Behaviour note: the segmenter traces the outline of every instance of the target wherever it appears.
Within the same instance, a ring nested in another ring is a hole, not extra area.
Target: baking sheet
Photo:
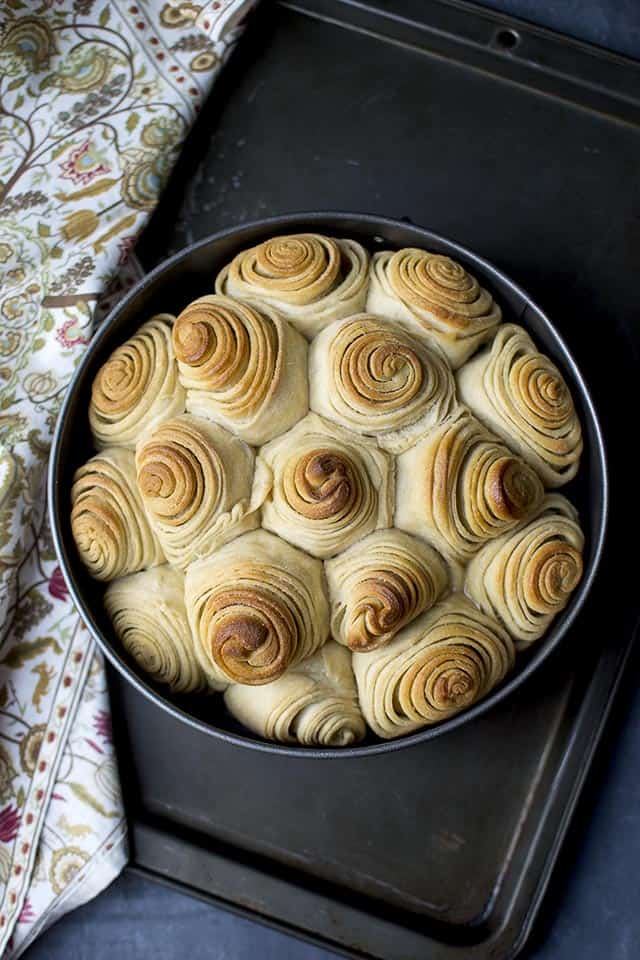
[[[204,112],[162,205],[139,249],[147,267],[202,235],[269,213],[323,207],[403,216],[477,249],[527,288],[563,332],[595,394],[609,446],[613,509],[604,568],[587,608],[558,655],[514,697],[476,722],[432,743],[388,756],[328,764],[260,755],[228,747],[171,720],[115,677],[112,682],[135,862],[140,869],[332,947],[383,958],[513,957],[527,937],[630,648],[637,606],[622,561],[634,519],[623,512],[630,495],[627,443],[628,419],[620,415],[621,387],[634,376],[637,356],[636,278],[640,239],[638,65],[465,5],[405,0],[369,5],[313,0],[302,4],[265,4],[219,84],[218,95]],[[506,30],[515,31],[517,45],[506,49],[498,38]]]

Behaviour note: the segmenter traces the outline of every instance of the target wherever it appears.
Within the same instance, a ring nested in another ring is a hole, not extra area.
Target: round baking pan
[[[259,750],[307,758],[345,758],[392,751],[426,741],[467,723],[515,691],[540,666],[567,633],[578,614],[591,587],[603,547],[607,514],[607,473],[603,439],[589,391],[564,342],[548,318],[513,281],[474,253],[425,229],[406,223],[374,216],[342,213],[304,213],[266,219],[213,235],[183,250],[154,269],[118,304],[94,336],[72,380],[59,417],[50,459],[48,493],[53,536],[60,564],[77,609],[106,656],[139,691],[176,718],[230,743]],[[370,732],[363,744],[345,749],[321,749],[276,744],[264,740],[241,727],[225,708],[222,696],[176,696],[151,681],[121,647],[102,606],[104,586],[89,577],[77,555],[70,527],[70,489],[74,471],[93,453],[87,414],[92,381],[107,356],[153,314],[161,312],[179,313],[190,300],[213,291],[215,274],[241,249],[254,245],[274,235],[313,231],[357,240],[370,250],[420,247],[452,256],[463,263],[493,294],[503,310],[504,320],[520,323],[528,329],[540,349],[550,355],[562,371],[572,391],[584,432],[584,451],[579,474],[564,490],[578,508],[586,538],[584,575],[566,610],[556,619],[545,636],[517,660],[514,672],[484,700],[449,720],[392,741],[381,741]]]

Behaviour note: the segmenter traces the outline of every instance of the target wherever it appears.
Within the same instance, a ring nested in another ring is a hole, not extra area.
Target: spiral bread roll
[[[240,253],[217,276],[215,287],[217,293],[250,300],[258,299],[272,305],[309,339],[334,320],[357,313],[364,309],[368,282],[369,255],[360,244],[351,240],[339,240],[311,233],[272,238]]]
[[[159,543],[147,520],[136,484],[134,453],[127,449],[114,447],[103,450],[76,471],[71,491],[71,529],[81,560],[96,580],[108,581],[164,562],[165,558]]]
[[[184,604],[184,576],[167,564],[121,578],[108,585],[103,601],[117,635],[125,648],[143,670],[157,682],[167,684],[174,693],[200,692],[208,688],[207,678],[197,658]],[[221,689],[223,685],[214,683],[212,688]]]
[[[370,273],[371,277],[366,306],[367,312],[383,315],[404,325],[412,332],[419,333],[433,340],[441,347],[454,369],[458,368],[491,334],[501,319],[501,310],[492,297],[462,265],[449,257],[414,248],[405,248],[396,252],[382,251],[372,257]]]
[[[251,502],[254,456],[249,447],[218,424],[186,414],[164,423],[144,438],[136,453],[137,481],[145,510],[169,561],[181,570],[197,559],[205,558],[231,539],[258,526],[259,518],[256,505]]]
[[[93,577],[108,582],[103,601],[122,644],[141,668],[176,694],[223,692],[229,712],[256,734],[285,743],[337,748],[361,741],[369,727],[385,740],[449,718],[484,697],[513,667],[515,652],[538,640],[567,605],[582,576],[584,540],[575,509],[561,495],[544,491],[568,483],[578,471],[583,444],[580,422],[564,377],[519,325],[502,323],[501,308],[461,263],[441,254],[413,248],[370,254],[356,241],[302,233],[272,238],[238,253],[215,278],[215,292],[192,301],[177,315],[156,314],[108,358],[94,380],[88,415],[95,446],[101,451],[76,472],[71,493],[71,526],[80,557]]]
[[[458,372],[458,383],[461,398],[473,411],[482,420],[537,470],[547,487],[558,487],[570,481],[578,471],[583,445],[581,427],[569,389],[560,372],[548,357],[540,353],[525,330],[513,323],[500,328],[490,347],[482,351]]]
[[[179,315],[173,327],[173,341],[181,382],[187,392],[187,409],[192,413],[218,422],[250,444],[261,444],[286,430],[305,415],[308,409],[307,344],[301,335],[268,306],[251,305],[220,296],[204,296],[192,302]]]
[[[269,533],[262,530],[246,534],[228,544],[207,560],[191,565],[186,572],[185,601],[199,659],[207,672],[213,672],[220,680],[255,685],[271,682],[318,649],[328,638],[329,616],[322,564]]]
[[[513,636],[517,650],[523,650],[543,635],[556,615],[564,609],[582,576],[584,537],[579,525],[577,512],[567,499],[558,494],[550,494],[545,498],[541,512],[534,519],[484,546],[467,567],[465,592],[483,611],[499,620]]]
[[[446,565],[438,553],[426,543],[395,529],[374,532],[325,564],[331,602],[331,629],[333,638],[356,652],[371,651],[389,642],[402,627],[433,606],[447,587],[448,575]]]
[[[253,498],[255,502],[262,501],[262,525],[315,557],[324,558],[334,555],[373,530],[391,525],[393,512],[393,461],[370,440],[356,436],[314,414],[310,414],[291,430],[262,448],[257,459]]]
[[[310,402],[313,410],[359,433],[376,436],[380,446],[394,453],[404,450],[429,428],[445,419],[455,406],[455,382],[449,365],[437,349],[431,350],[393,324],[369,314],[361,314],[332,323],[314,339],[309,354]]]
[[[540,507],[544,491],[540,479],[531,467],[512,453],[469,413],[464,410],[448,419],[410,449],[398,457],[395,524],[400,528],[424,537],[448,557],[461,561],[469,560],[484,542],[505,533],[530,516]]]
[[[506,675],[514,665],[515,652],[512,640],[502,626],[479,610],[460,593],[456,593],[413,621],[387,645],[369,653],[354,653],[352,662],[361,706],[367,723],[378,736],[388,740],[449,718],[485,697]]]
[[[349,652],[330,640],[314,654],[288,671],[272,683],[257,688],[236,684],[227,687],[225,702],[230,712],[244,725],[263,737],[285,743],[300,743],[307,746],[339,747],[352,745],[363,739],[366,729],[358,701]]]
[[[167,314],[159,314],[141,326],[136,334],[115,350],[99,371],[93,382],[89,411],[89,421],[95,445],[99,449],[112,445],[134,448],[141,433],[152,428],[163,420],[184,412],[186,395],[180,383],[172,345],[172,327],[174,316]]]

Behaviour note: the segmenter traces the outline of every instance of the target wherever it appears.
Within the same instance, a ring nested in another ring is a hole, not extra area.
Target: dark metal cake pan
[[[175,717],[226,742],[271,752],[304,757],[350,757],[391,751],[428,740],[467,723],[515,691],[541,665],[569,631],[588,594],[595,577],[605,537],[608,493],[606,459],[602,434],[590,392],[565,343],[551,321],[519,286],[475,253],[432,232],[409,223],[368,215],[314,212],[273,217],[221,232],[190,246],[164,262],[138,283],[102,324],[92,340],[66,394],[54,438],[49,467],[49,503],[53,535],[60,564],[76,606],[106,656],[137,689]],[[586,538],[584,576],[570,603],[531,652],[521,656],[511,677],[482,701],[453,718],[409,736],[384,743],[370,734],[362,745],[337,751],[269,743],[243,729],[227,712],[220,697],[175,696],[152,682],[123,650],[102,607],[103,586],[90,578],[77,555],[70,527],[70,488],[74,471],[93,453],[87,415],[92,380],[108,355],[146,319],[157,312],[178,313],[190,300],[212,291],[215,275],[238,251],[277,234],[311,231],[354,238],[371,250],[409,246],[422,247],[451,256],[461,261],[494,295],[503,310],[505,320],[521,323],[532,335],[538,346],[556,362],[570,386],[581,418],[585,446],[580,472],[565,491],[578,507]]]

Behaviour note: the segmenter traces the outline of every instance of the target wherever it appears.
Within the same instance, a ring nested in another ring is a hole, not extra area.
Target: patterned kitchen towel
[[[64,391],[91,335],[97,301],[124,263],[155,205],[185,137],[254,0],[219,0],[209,3],[156,0],[2,0],[0,12],[0,955],[15,957],[51,922],[102,890],[121,871],[126,859],[126,832],[110,728],[110,713],[102,661],[73,607],[54,554],[47,519],[45,476],[52,433]]]

